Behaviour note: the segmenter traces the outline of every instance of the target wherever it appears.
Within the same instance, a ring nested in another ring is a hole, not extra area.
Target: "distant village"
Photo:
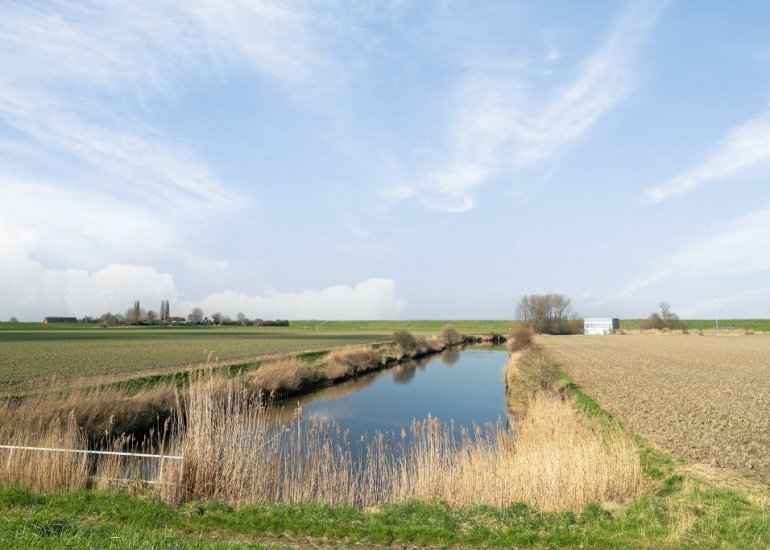
[[[90,323],[99,324],[104,327],[135,326],[166,325],[193,325],[216,326],[224,325],[235,326],[289,326],[289,320],[278,320],[250,319],[240,311],[234,319],[219,312],[214,312],[207,316],[201,308],[195,308],[185,317],[171,315],[169,300],[162,300],[158,311],[146,310],[137,299],[125,313],[116,313],[108,312],[97,318],[88,316],[81,318],[65,316],[47,316],[41,321],[45,324],[80,323]]]

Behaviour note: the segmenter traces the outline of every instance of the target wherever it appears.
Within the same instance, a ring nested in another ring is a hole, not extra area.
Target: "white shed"
[[[584,334],[589,335],[603,335],[612,333],[620,328],[620,323],[618,318],[584,318]]]

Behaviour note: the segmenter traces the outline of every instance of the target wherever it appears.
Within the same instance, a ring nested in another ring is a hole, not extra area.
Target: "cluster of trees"
[[[571,312],[570,299],[561,294],[545,293],[547,294],[530,294],[521,298],[517,307],[517,318],[523,321],[524,325],[535,333],[554,334],[576,334],[582,332],[582,322],[575,313]],[[649,317],[638,322],[637,327],[643,329],[676,330],[686,330],[687,326],[675,313],[671,312],[669,304],[662,301],[659,305],[660,312],[654,312]]]
[[[673,330],[687,330],[686,324],[679,319],[678,315],[670,311],[670,305],[664,302],[659,303],[660,313],[654,312],[646,319],[639,321],[637,326],[642,329],[657,329],[662,330],[666,329]]]
[[[172,317],[170,311],[170,304],[168,300],[161,300],[159,312],[144,310],[138,300],[123,314],[114,314],[110,312],[104,314],[97,320],[104,326],[126,326],[172,324],[181,323],[192,325],[230,325],[253,326],[289,326],[289,320],[277,320],[249,319],[244,313],[239,312],[234,320],[219,312],[212,313],[210,316],[206,316],[201,308],[196,307],[185,317]]]
[[[572,334],[579,333],[582,328],[582,323],[576,314],[571,311],[570,299],[561,294],[551,293],[543,294],[530,294],[522,297],[517,307],[517,318],[523,321],[533,332],[547,334]]]
[[[132,305],[124,314],[108,312],[100,316],[98,320],[102,326],[134,326],[147,325],[166,324],[171,323],[169,302],[166,300],[162,300],[160,310],[160,314],[152,310],[147,310],[141,306],[140,301],[136,300]]]
[[[211,324],[236,326],[234,325],[247,326],[289,326],[289,320],[278,320],[249,319],[244,313],[240,312],[237,314],[236,319],[231,319],[230,317],[219,312],[211,313]],[[203,313],[199,308],[195,308],[191,314],[195,314],[192,319],[188,314],[188,323],[198,319]]]

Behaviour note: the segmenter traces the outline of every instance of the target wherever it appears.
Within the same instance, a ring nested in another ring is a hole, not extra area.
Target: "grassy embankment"
[[[719,319],[718,323],[721,330],[735,329],[749,331],[759,331],[766,332],[770,331],[770,319]],[[716,328],[716,319],[690,319],[681,321],[690,329],[713,330]],[[643,319],[621,319],[620,324],[621,330],[634,330]]]

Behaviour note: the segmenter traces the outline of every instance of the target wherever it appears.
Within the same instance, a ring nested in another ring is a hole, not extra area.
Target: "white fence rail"
[[[183,456],[175,455],[163,455],[147,453],[134,453],[114,451],[102,451],[78,449],[55,448],[8,445],[0,445],[0,450],[6,450],[10,451],[6,463],[6,468],[10,468],[14,455],[15,451],[31,451],[44,452],[65,453],[87,455],[118,456],[145,459],[155,459],[179,461],[184,461]],[[170,485],[166,482],[160,482],[144,478],[140,481],[147,484],[159,484]],[[120,478],[106,478],[111,481],[135,481],[134,479]],[[161,476],[163,469],[163,462],[160,462],[160,468]],[[182,471],[180,468],[180,483],[181,481]]]
[[[173,455],[162,455],[146,453],[134,453],[111,451],[101,451],[58,448],[33,447],[5,445],[0,445],[0,449],[7,449],[12,451],[17,450],[69,453],[102,455],[115,456],[124,456],[142,458],[150,458],[172,460],[183,460],[183,456]]]

